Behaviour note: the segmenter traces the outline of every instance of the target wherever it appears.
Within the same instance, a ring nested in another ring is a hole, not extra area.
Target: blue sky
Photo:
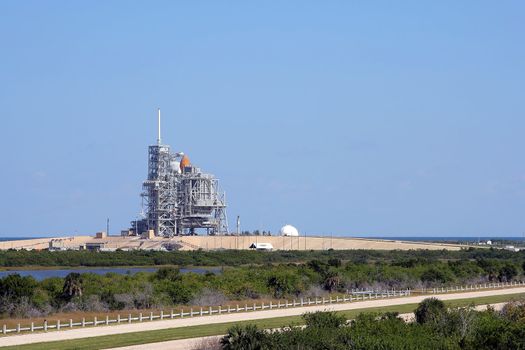
[[[239,214],[244,228],[276,231],[287,222],[310,234],[401,236],[520,235],[525,231],[524,97],[525,65],[523,2],[463,1],[361,1],[225,1],[97,1],[1,1],[0,6],[0,92],[2,187],[0,236],[30,236],[88,234],[104,229],[106,217],[110,217],[113,233],[128,226],[140,210],[141,181],[146,177],[147,146],[155,142],[155,109],[162,108],[164,142],[188,154],[193,163],[219,177],[228,196],[230,225]]]

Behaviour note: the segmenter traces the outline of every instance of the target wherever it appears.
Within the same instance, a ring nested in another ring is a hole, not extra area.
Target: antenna
[[[160,145],[161,145],[161,119],[160,108],[158,108],[158,131],[157,144]]]

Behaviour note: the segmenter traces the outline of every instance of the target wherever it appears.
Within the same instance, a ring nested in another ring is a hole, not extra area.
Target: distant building
[[[283,236],[291,236],[295,237],[299,236],[299,232],[298,231],[294,226],[287,224],[280,229],[280,234]]]
[[[272,251],[273,249],[273,245],[270,243],[252,243],[249,248],[261,251]]]

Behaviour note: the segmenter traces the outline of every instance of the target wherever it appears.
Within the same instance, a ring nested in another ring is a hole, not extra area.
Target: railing
[[[371,291],[369,292],[361,291],[357,294],[338,296],[308,298],[304,298],[265,303],[256,304],[258,303],[231,306],[233,305],[202,308],[197,309],[191,308],[174,312],[173,308],[168,314],[162,311],[158,314],[151,312],[146,315],[142,313],[135,317],[130,314],[123,318],[119,313],[116,319],[111,319],[107,316],[100,320],[96,317],[91,320],[82,319],[81,322],[74,322],[71,318],[68,323],[63,323],[59,320],[50,325],[46,320],[42,325],[37,326],[32,322],[29,327],[22,327],[19,323],[16,328],[8,329],[4,323],[1,334],[28,332],[71,329],[75,327],[82,327],[128,323],[183,318],[188,317],[217,315],[244,312],[263,310],[268,310],[330,304],[403,297],[412,295],[413,291],[409,289],[404,290]],[[427,289],[420,292],[423,294],[432,294],[456,292],[475,290],[503,288],[525,286],[525,282],[521,281],[510,282],[490,283],[462,286]]]
[[[426,294],[430,294],[455,293],[460,292],[480,290],[489,289],[496,289],[514,287],[525,286],[525,282],[520,280],[521,281],[499,282],[493,283],[473,284],[461,286],[438,287],[434,288],[430,288],[422,290],[422,293]]]

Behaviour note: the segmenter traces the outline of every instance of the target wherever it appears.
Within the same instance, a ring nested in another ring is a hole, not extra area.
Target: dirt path
[[[369,300],[357,302],[282,309],[219,315],[178,319],[109,326],[101,326],[44,333],[35,333],[9,336],[0,338],[0,347],[33,343],[74,339],[154,330],[192,326],[214,324],[232,322],[301,315],[306,312],[320,311],[329,309],[334,311],[353,310],[376,307],[389,306],[418,303],[430,296],[424,295],[389,299]],[[507,295],[525,293],[525,287],[504,289],[478,291],[449,294],[439,294],[433,295],[442,300],[450,300],[472,298],[500,295]]]

